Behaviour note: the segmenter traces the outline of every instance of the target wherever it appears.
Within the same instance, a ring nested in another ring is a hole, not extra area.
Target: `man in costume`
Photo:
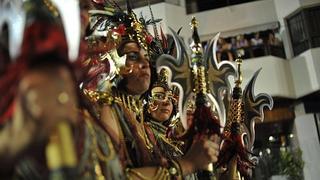
[[[69,158],[59,161],[60,156],[52,156],[61,146],[59,137],[55,136],[55,141],[52,135],[58,135],[60,130],[56,127],[61,125],[66,131],[64,139],[70,140],[69,133],[69,124],[75,124],[77,120],[77,114],[76,107],[78,103],[75,82],[75,78],[69,61],[68,52],[68,47],[62,27],[51,15],[43,2],[37,3],[31,1],[24,4],[27,9],[27,21],[23,36],[23,40],[20,55],[5,67],[5,76],[1,76],[0,81],[0,93],[3,97],[0,102],[1,112],[0,116],[3,127],[0,133],[0,139],[1,177],[11,179],[11,178],[48,179],[51,174],[50,170],[56,170],[65,165],[73,168],[76,164],[76,160],[73,154],[69,154],[72,150],[72,144],[68,144],[69,150],[63,151]]]

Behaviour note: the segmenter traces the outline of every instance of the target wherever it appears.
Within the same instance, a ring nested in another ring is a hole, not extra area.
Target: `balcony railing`
[[[247,2],[258,1],[256,0],[217,0],[186,0],[186,5],[187,13],[189,14],[203,11],[220,8],[238,4],[247,3]]]
[[[283,45],[282,44],[280,45],[274,46],[276,45],[260,44],[262,45],[254,46],[249,46],[244,48],[240,48],[222,51],[222,52],[218,50],[217,53],[217,57],[219,61],[228,60],[232,61],[236,59],[240,54],[243,59],[248,59],[266,56],[272,56],[279,57],[285,59],[286,59],[286,57]],[[232,57],[231,59],[230,56],[227,55],[230,53]]]
[[[131,4],[133,8],[137,8],[141,7],[146,6],[148,5],[148,1],[144,0],[131,0]],[[162,3],[160,2],[165,2],[176,5],[180,5],[180,0],[149,0],[149,1],[151,5],[153,4]],[[126,9],[126,0],[121,0],[117,1],[117,3],[122,9]]]

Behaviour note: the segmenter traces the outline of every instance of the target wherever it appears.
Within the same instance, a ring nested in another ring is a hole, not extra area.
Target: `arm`
[[[233,60],[233,56],[231,52],[232,51],[228,51],[228,57],[229,61],[233,61],[234,59]]]
[[[182,157],[176,161],[169,160],[169,167],[161,167],[147,166],[139,168],[132,168],[126,169],[126,174],[132,178],[143,179],[151,179],[149,178],[155,179],[161,174],[166,174],[170,171],[171,167],[175,167],[180,172],[179,174],[184,176],[192,173],[198,170],[205,169],[211,162],[216,163],[219,152],[219,140],[217,136],[211,137],[209,138],[205,136],[199,136],[194,138],[194,140],[191,146],[186,155]],[[117,138],[116,141],[120,141],[123,133],[119,127],[118,123],[119,123],[110,106],[106,106],[102,108],[101,116],[102,120],[105,126],[107,126],[115,132],[112,136],[114,136]]]

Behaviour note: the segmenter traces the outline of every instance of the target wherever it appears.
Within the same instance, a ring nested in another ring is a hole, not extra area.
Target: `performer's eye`
[[[174,99],[172,95],[168,95],[168,99],[173,100],[174,100]]]
[[[165,95],[161,93],[157,93],[159,94],[155,94],[155,98],[158,100],[162,100],[165,99]]]
[[[127,58],[131,60],[138,60],[139,58],[139,53],[137,52],[131,52],[127,53]]]

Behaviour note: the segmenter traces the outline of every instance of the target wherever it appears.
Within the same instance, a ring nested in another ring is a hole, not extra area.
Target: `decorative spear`
[[[236,76],[236,67],[230,62],[226,61],[218,62],[215,54],[217,42],[219,35],[216,35],[209,43],[204,53],[197,30],[198,26],[198,22],[193,17],[191,24],[193,31],[193,43],[191,44],[192,54],[191,58],[187,53],[187,49],[183,41],[176,32],[171,29],[175,43],[177,58],[164,54],[157,59],[156,65],[158,71],[163,68],[167,68],[170,73],[169,84],[175,85],[179,90],[179,99],[178,103],[179,111],[184,128],[189,130],[182,136],[177,138],[187,140],[187,142],[192,142],[193,137],[197,134],[207,135],[220,134],[220,122],[224,124],[226,117],[225,113],[228,108],[228,103],[224,102],[229,99],[230,91],[229,76]],[[195,102],[194,107],[195,110],[191,117],[191,123],[187,125],[187,115],[189,102]],[[204,172],[198,173],[202,179],[211,179],[212,171],[206,171]],[[216,117],[213,112],[213,108],[217,115]],[[224,92],[224,96],[220,95]]]
[[[272,98],[266,94],[259,94],[258,96],[254,96],[253,89],[254,82],[261,69],[257,71],[249,82],[244,91],[244,97],[242,93],[241,85],[242,81],[242,74],[241,67],[242,59],[238,58],[236,61],[237,65],[238,77],[235,82],[235,86],[233,90],[232,99],[230,103],[230,107],[226,124],[222,137],[223,139],[218,161],[215,167],[225,169],[225,172],[220,174],[220,179],[233,180],[250,180],[252,175],[252,170],[256,164],[255,159],[252,155],[251,151],[254,140],[254,123],[256,119],[263,120],[263,107],[266,106],[270,109],[272,108],[273,104]],[[253,128],[249,127],[253,126]]]
[[[194,16],[191,21],[191,26],[193,30],[193,34],[192,37],[193,41],[190,46],[192,51],[191,58],[191,66],[194,82],[193,87],[193,91],[195,94],[195,111],[193,116],[193,120],[187,134],[189,133],[193,135],[197,134],[209,136],[216,134],[220,135],[220,122],[217,116],[215,116],[213,112],[211,103],[209,102],[207,84],[206,69],[203,57],[203,51],[199,36],[197,31],[198,23]],[[210,179],[213,170],[211,164],[206,171],[199,172],[198,175],[201,178]]]
[[[236,59],[238,73],[238,77],[235,82],[235,86],[233,90],[232,99],[230,103],[230,109],[228,113],[228,116],[225,128],[222,136],[223,140],[221,149],[218,161],[216,167],[218,168],[223,167],[227,168],[226,171],[228,173],[222,173],[220,179],[233,180],[241,180],[241,175],[238,174],[241,164],[248,166],[241,168],[242,169],[253,168],[254,164],[248,157],[247,151],[242,138],[243,132],[241,132],[241,127],[244,121],[244,104],[242,100],[242,88],[241,90],[242,76],[241,67],[242,59],[238,58],[240,59]],[[241,171],[242,175],[245,173]]]
[[[194,120],[190,128],[190,130],[200,134],[212,135],[213,134],[220,134],[220,127],[221,129],[220,123],[217,117],[213,114],[212,107],[209,101],[207,96],[208,92],[207,86],[206,69],[204,65],[203,56],[202,57],[203,51],[202,46],[200,40],[197,29],[198,23],[193,16],[191,24],[193,31],[193,36],[192,34],[193,41],[191,45],[192,54],[191,57],[191,65],[194,82],[193,87],[193,91],[196,96],[196,106],[194,114]]]

